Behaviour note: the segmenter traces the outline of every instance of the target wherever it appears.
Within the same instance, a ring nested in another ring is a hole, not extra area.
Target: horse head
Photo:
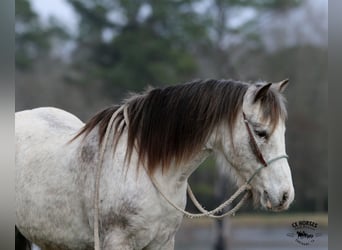
[[[288,208],[294,198],[294,191],[290,168],[287,159],[285,148],[285,128],[286,112],[284,100],[282,93],[289,81],[285,80],[279,83],[261,83],[250,85],[244,95],[242,107],[236,119],[231,135],[227,134],[227,129],[219,132],[225,134],[224,138],[231,138],[222,141],[223,155],[222,159],[229,163],[239,185],[248,182],[251,186],[255,206],[260,206],[268,210],[277,211],[281,211]]]

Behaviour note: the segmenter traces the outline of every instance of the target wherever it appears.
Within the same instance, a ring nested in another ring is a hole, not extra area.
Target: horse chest
[[[135,249],[142,249],[148,246],[150,249],[160,249],[167,242],[171,240],[174,236],[181,223],[183,216],[167,203],[156,191],[149,179],[137,181],[132,179],[132,183],[128,180],[118,186],[119,178],[116,183],[112,181],[110,185],[114,186],[105,188],[111,192],[105,192],[102,197],[103,203],[101,219],[102,223],[102,234],[106,235],[112,232],[118,232],[128,237]],[[185,190],[182,190],[182,194],[172,197],[180,206],[185,206]]]
[[[173,239],[183,219],[183,215],[176,211],[166,203],[161,206],[157,207],[158,205],[155,207],[145,211],[139,216],[138,216],[132,220],[137,219],[137,225],[140,225],[140,234],[138,233],[136,238],[137,244],[141,243],[144,245],[149,247],[149,249],[163,249],[163,245],[164,246]],[[141,215],[144,219],[143,221],[139,221],[141,217]]]

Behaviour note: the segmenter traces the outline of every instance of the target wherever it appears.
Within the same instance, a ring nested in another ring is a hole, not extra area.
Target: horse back
[[[51,158],[51,155],[56,154],[61,149],[65,148],[68,142],[77,132],[83,125],[83,124],[78,118],[71,114],[60,109],[46,107],[48,108],[39,108],[30,110],[20,111],[15,114],[15,128],[16,150],[16,167],[20,167],[23,160],[26,164],[31,158],[40,157]]]

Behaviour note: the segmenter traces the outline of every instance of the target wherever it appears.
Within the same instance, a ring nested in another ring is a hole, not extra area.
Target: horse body
[[[170,113],[164,113],[165,97],[159,97],[160,92],[150,93],[126,101],[127,113],[119,112],[114,131],[114,137],[106,141],[101,140],[101,134],[115,110],[108,109],[96,116],[94,121],[85,124],[71,114],[55,108],[40,108],[16,113],[16,226],[23,235],[43,249],[94,249],[94,193],[96,170],[99,166],[99,145],[106,143],[100,179],[99,198],[100,239],[102,249],[152,250],[157,249],[170,250],[174,248],[174,236],[182,221],[183,214],[176,210],[161,196],[160,191],[181,208],[186,208],[186,190],[188,177],[209,154],[213,152],[227,164],[231,165],[232,175],[236,177],[238,184],[246,181],[254,172],[258,163],[249,145],[248,135],[244,127],[241,109],[245,112],[255,131],[266,130],[270,138],[258,137],[257,142],[261,150],[271,157],[285,153],[284,136],[285,128],[282,117],[275,122],[273,132],[270,120],[261,118],[271,116],[273,111],[267,105],[263,110],[257,98],[262,98],[270,86],[239,86],[246,92],[228,94],[237,99],[236,94],[241,100],[240,106],[228,117],[234,117],[231,121],[225,123],[224,103],[215,103],[214,96],[222,92],[219,88],[215,93],[213,87],[226,88],[226,82],[215,82],[211,85],[205,84],[199,86],[204,89],[200,91],[195,83],[179,90],[186,93],[182,98],[174,100],[175,106],[179,105],[177,112],[171,113],[173,105],[168,106]],[[287,209],[294,197],[291,174],[287,161],[282,160],[266,168],[251,181],[254,203],[271,210],[278,211]],[[130,135],[135,134],[139,137],[139,129],[144,133],[149,133],[146,144],[143,137],[135,140],[130,145]],[[183,108],[188,101],[193,104],[195,115]],[[151,174],[160,185],[162,190],[157,190],[151,181]],[[192,128],[192,122],[196,120],[211,128],[202,128],[199,123]],[[183,94],[173,93],[171,88],[169,94],[171,99]],[[203,96],[187,99],[195,91]],[[169,117],[173,119],[180,117],[179,121],[164,121]],[[188,148],[182,148],[183,141],[188,142]],[[234,126],[234,134],[230,133],[228,127]],[[273,90],[271,98],[279,93]],[[165,135],[165,138],[154,140],[159,136]],[[196,129],[208,133],[202,135]],[[208,103],[199,104],[202,99]],[[206,117],[201,117],[201,112],[205,113]],[[119,124],[125,124],[121,130]],[[217,119],[216,124],[210,121]],[[163,143],[158,145],[158,140]]]
[[[24,235],[43,249],[93,249],[93,222],[94,212],[93,191],[98,152],[98,138],[96,130],[83,139],[78,138],[82,143],[73,142],[68,143],[84,124],[70,113],[54,108],[40,108],[16,113],[16,182],[17,226]],[[146,172],[142,170],[138,171],[133,167],[136,157],[132,157],[132,167],[124,168],[125,146],[127,134],[123,134],[115,155],[109,149],[106,153],[102,171],[100,191],[100,216],[103,222],[100,234],[102,238],[104,249],[125,249],[126,244],[131,249],[173,249],[174,236],[182,220],[182,214],[178,212],[174,213],[173,208],[164,203],[153,186]],[[171,174],[158,171],[154,175],[165,188],[163,191],[180,207],[185,207],[187,178],[197,165],[207,156],[207,152],[201,152],[192,163],[188,163],[186,168],[179,169]]]

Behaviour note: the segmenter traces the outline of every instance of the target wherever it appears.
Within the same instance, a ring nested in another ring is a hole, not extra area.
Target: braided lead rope
[[[152,183],[163,198],[173,207],[177,210],[185,215],[186,217],[191,218],[199,218],[204,217],[220,218],[224,216],[220,215],[216,217],[213,214],[217,213],[221,211],[227,206],[231,204],[239,195],[245,191],[250,189],[250,186],[247,184],[242,185],[232,196],[218,207],[216,209],[209,211],[205,210],[199,203],[192,192],[191,190],[190,192],[192,193],[191,198],[194,203],[195,200],[195,204],[197,208],[202,212],[200,213],[191,213],[181,208],[169,199],[161,190],[161,188],[159,184],[153,176],[150,176],[150,178]],[[244,195],[244,196],[240,201],[233,209],[223,215],[225,216],[235,214],[238,209],[243,205],[244,201],[248,198],[249,194],[249,192]],[[147,172],[146,168],[145,169]],[[189,192],[189,188],[188,191]]]
[[[114,129],[112,129],[115,119],[119,113],[123,110],[124,106],[121,106],[118,110],[114,112],[107,126],[107,127],[101,146],[99,156],[99,161],[96,169],[95,178],[95,184],[94,205],[94,249],[97,250],[101,250],[100,245],[99,224],[99,188],[101,173],[104,157],[104,155],[110,136],[114,134]]]
[[[250,194],[250,192],[246,192],[240,201],[230,210],[223,214],[219,215],[215,215],[215,214],[220,212],[226,207],[232,203],[240,194],[251,189],[250,185],[246,183],[246,184],[242,185],[230,198],[220,205],[215,209],[210,211],[207,211],[198,201],[193,193],[190,186],[187,187],[188,194],[194,204],[199,211],[203,213],[208,214],[208,217],[217,219],[218,218],[222,218],[228,216],[234,216],[236,212],[240,209],[245,201],[249,198]]]

